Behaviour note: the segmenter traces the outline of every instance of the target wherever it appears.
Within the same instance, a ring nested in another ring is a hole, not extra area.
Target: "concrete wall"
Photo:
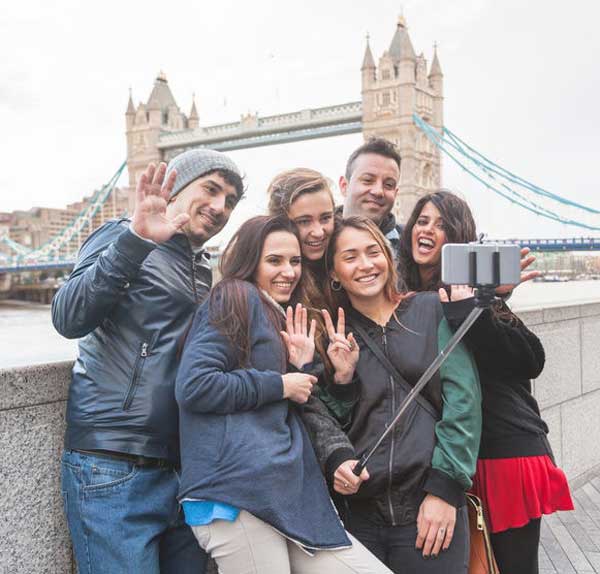
[[[64,574],[71,572],[71,554],[63,512],[59,480],[66,394],[70,377],[70,362],[0,371],[0,572],[15,574],[49,573]]]
[[[27,574],[41,572],[66,574],[71,572],[72,563],[66,527],[62,512],[62,500],[59,481],[59,460],[64,429],[63,418],[71,363],[58,363],[19,369],[0,370],[0,518],[0,573]],[[521,316],[541,338],[546,351],[546,367],[541,377],[534,382],[534,391],[550,429],[550,439],[559,463],[564,469],[572,483],[581,483],[600,463],[600,366],[600,304],[586,304],[523,312]]]
[[[582,305],[564,306],[520,313],[525,322],[542,340],[546,354],[546,364],[542,374],[534,383],[534,394],[542,411],[542,415],[550,427],[550,440],[559,465],[564,469],[573,486],[586,482],[600,462],[600,353],[600,302]]]

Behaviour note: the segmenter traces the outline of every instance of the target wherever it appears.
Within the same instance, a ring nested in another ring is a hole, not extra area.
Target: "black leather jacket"
[[[166,459],[177,462],[179,457],[177,405],[173,394],[179,348],[197,305],[204,300],[211,286],[212,276],[206,252],[193,252],[186,235],[178,234],[163,244],[155,245],[138,237],[130,231],[128,220],[110,221],[93,233],[81,248],[75,268],[68,280],[55,296],[52,306],[53,323],[58,332],[68,338],[80,338],[79,355],[73,367],[66,417],[65,449],[100,449]]]

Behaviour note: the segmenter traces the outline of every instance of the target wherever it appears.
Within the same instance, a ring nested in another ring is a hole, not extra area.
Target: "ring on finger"
[[[443,528],[439,528],[438,533],[438,535],[443,536],[444,536],[445,532],[446,532],[445,528],[441,527]]]
[[[347,482],[343,482],[343,486],[346,488],[350,487],[349,486],[349,483]]]

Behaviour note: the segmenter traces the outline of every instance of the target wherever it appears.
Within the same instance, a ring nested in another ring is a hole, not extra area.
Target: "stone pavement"
[[[539,555],[540,574],[559,574],[600,573],[600,471],[596,476],[573,492],[575,511],[569,512],[560,512],[543,518],[541,529],[541,543]]]

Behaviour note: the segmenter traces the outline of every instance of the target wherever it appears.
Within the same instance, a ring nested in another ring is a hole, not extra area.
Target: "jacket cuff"
[[[342,463],[348,460],[356,460],[357,458],[356,454],[353,449],[347,447],[343,447],[334,451],[329,456],[325,464],[325,477],[328,483],[329,484],[333,484],[334,476],[336,470]]]
[[[295,372],[309,374],[314,376],[318,378],[322,375],[324,371],[324,367],[321,361],[313,361],[312,362],[306,363],[299,368],[288,362],[287,366],[286,373],[293,373]]]
[[[447,302],[442,304],[444,315],[449,322],[453,322],[457,321],[462,322],[468,315],[475,306],[475,300],[473,296],[469,298],[457,301]]]
[[[456,481],[443,472],[432,467],[429,472],[423,488],[425,492],[436,496],[443,499],[448,503],[458,508],[465,504],[465,492],[461,484]]]
[[[273,372],[272,376],[268,374],[266,379],[261,386],[261,404],[264,404],[281,400],[283,399],[283,380],[281,374]]]
[[[339,384],[331,383],[327,384],[327,390],[331,396],[338,400],[349,401],[353,401],[358,399],[360,394],[360,385],[358,377],[355,374],[351,382],[347,384]]]
[[[115,243],[116,250],[131,262],[136,265],[141,265],[150,252],[152,252],[156,247],[156,245],[142,238],[135,234],[128,228],[120,234]]]

